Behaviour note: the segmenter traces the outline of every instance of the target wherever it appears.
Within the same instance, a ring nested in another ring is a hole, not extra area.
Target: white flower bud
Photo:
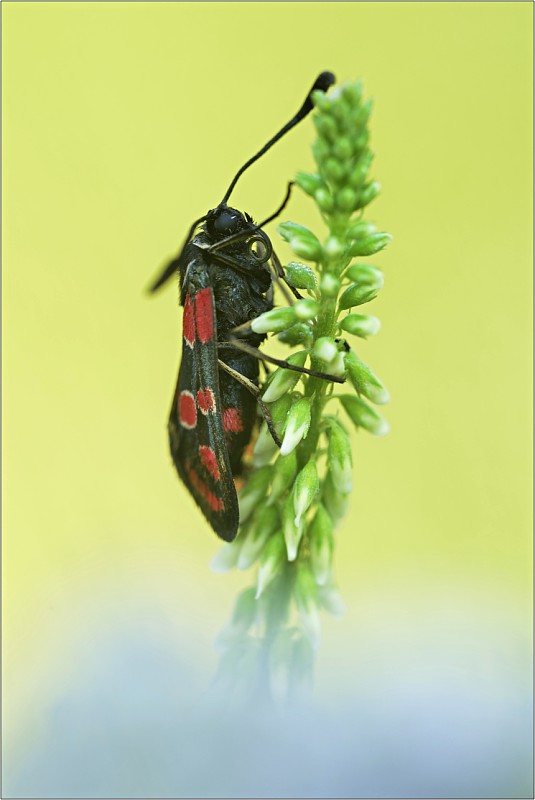
[[[284,538],[286,546],[288,562],[296,559],[299,546],[304,530],[304,525],[302,521],[297,524],[294,512],[292,494],[285,501],[282,512],[282,522]]]
[[[302,376],[298,371],[280,368],[274,372],[262,398],[265,402],[272,403],[291,391]],[[287,359],[289,364],[296,366],[303,367],[306,361],[307,355],[306,349],[293,354]]]
[[[282,533],[277,533],[270,538],[265,547],[261,558],[257,581],[257,588],[255,597],[257,600],[276,576],[285,558],[285,542]]]
[[[316,583],[321,586],[327,583],[331,573],[331,566],[334,546],[333,529],[332,521],[324,506],[320,504],[313,521],[310,530],[310,561],[312,570]]]
[[[300,526],[302,518],[312,503],[317,493],[319,486],[319,481],[317,469],[315,462],[311,459],[298,474],[295,481],[293,492],[293,503],[295,514],[295,522],[296,526]]]
[[[260,555],[266,542],[279,526],[279,514],[277,510],[274,506],[265,505],[258,509],[250,529],[244,532],[242,545],[238,556],[237,565],[238,569],[243,570],[248,569],[257,559]]]
[[[340,423],[333,419],[329,419],[328,465],[334,484],[338,491],[344,494],[348,494],[352,488],[352,460],[351,445],[348,434]]]
[[[256,508],[261,500],[265,497],[270,482],[271,474],[271,467],[268,464],[252,473],[239,495],[240,522],[244,523]]]
[[[278,332],[284,330],[293,324],[296,318],[293,307],[282,307],[275,308],[265,312],[252,320],[251,325],[252,330],[256,333]]]
[[[338,347],[335,341],[330,337],[325,336],[317,339],[314,345],[313,352],[314,356],[318,358],[327,364],[330,364],[338,354]]]
[[[303,397],[296,402],[289,411],[287,421],[285,433],[280,452],[284,456],[288,455],[299,443],[302,439],[306,438],[310,426],[311,416],[311,404],[309,399]]]
[[[345,354],[345,365],[347,369],[349,377],[358,394],[362,394],[376,404],[384,404],[388,402],[390,398],[388,391],[367,365],[363,362],[359,360],[353,350]]]

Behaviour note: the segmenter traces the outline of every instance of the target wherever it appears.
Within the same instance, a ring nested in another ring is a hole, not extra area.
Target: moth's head
[[[230,257],[241,264],[242,269],[254,269],[257,264],[264,265],[272,256],[272,245],[267,235],[255,225],[250,215],[239,211],[222,203],[218,207],[208,212],[203,230],[208,240],[208,251],[211,244],[214,249],[211,254],[217,261],[217,253],[223,254],[228,258]]]
[[[228,237],[246,230],[252,225],[252,219],[248,214],[244,214],[238,210],[223,204],[208,212],[205,225],[205,229],[209,236],[217,240],[221,240]]]

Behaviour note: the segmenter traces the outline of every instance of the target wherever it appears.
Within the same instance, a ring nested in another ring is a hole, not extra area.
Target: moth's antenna
[[[223,199],[221,204],[226,204],[237,182],[243,173],[281,138],[304,118],[306,117],[313,107],[311,96],[313,92],[317,90],[324,92],[336,81],[334,74],[326,71],[321,73],[317,78],[300,109],[292,119],[284,125],[278,133],[266,143],[266,145],[244,164],[239,170],[233,179]]]

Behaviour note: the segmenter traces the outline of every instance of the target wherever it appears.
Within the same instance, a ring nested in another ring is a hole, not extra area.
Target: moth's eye
[[[259,237],[255,237],[250,241],[249,245],[249,249],[250,255],[260,262],[266,261],[268,257],[268,249],[263,239]]]

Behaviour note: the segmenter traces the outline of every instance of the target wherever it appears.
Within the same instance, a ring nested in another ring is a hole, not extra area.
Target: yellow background
[[[218,203],[237,168],[293,114],[319,70],[332,69],[340,80],[362,78],[375,103],[372,121],[373,175],[384,187],[368,216],[395,239],[374,261],[385,269],[386,287],[369,310],[384,322],[380,335],[356,347],[389,388],[393,402],[385,409],[392,431],[385,439],[355,436],[355,487],[351,510],[337,537],[337,576],[349,610],[340,622],[325,617],[315,692],[328,707],[355,696],[403,698],[409,712],[427,691],[437,715],[459,696],[458,681],[473,700],[473,687],[489,689],[472,717],[475,749],[480,731],[497,730],[496,751],[503,755],[508,736],[529,747],[530,530],[531,454],[531,3],[7,3],[3,10],[4,653],[8,791],[27,791],[28,765],[51,736],[50,709],[100,679],[120,692],[123,666],[102,672],[116,641],[127,635],[154,654],[176,651],[196,668],[191,693],[202,692],[216,665],[213,639],[229,615],[235,593],[253,576],[212,574],[206,565],[219,546],[177,478],[168,457],[165,424],[179,360],[179,315],[174,287],[151,299],[143,291],[163,261],[177,250],[192,220]],[[310,168],[313,125],[306,120],[243,178],[231,199],[258,219],[275,210],[294,171]],[[320,230],[317,213],[308,199],[296,192],[284,216]],[[68,765],[45,778],[36,770],[32,792],[66,781]],[[458,791],[484,791],[490,756],[476,773]],[[78,788],[66,782],[68,795],[93,790],[90,778]],[[123,784],[104,779],[102,792],[120,791]]]

